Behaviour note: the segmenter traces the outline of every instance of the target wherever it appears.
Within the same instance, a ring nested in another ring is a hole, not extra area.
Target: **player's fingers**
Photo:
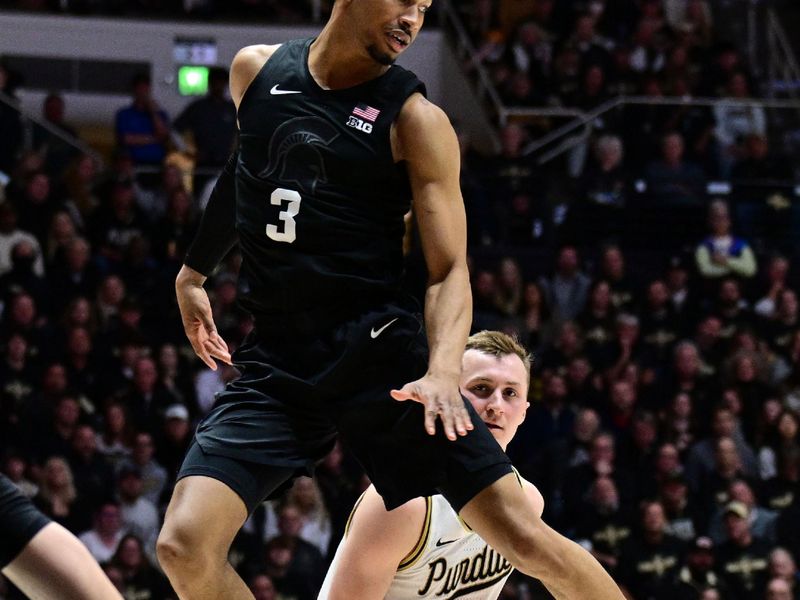
[[[458,409],[458,414],[457,423],[456,427],[459,435],[464,436],[472,429],[472,423],[469,414],[464,406],[462,401],[462,405]]]
[[[231,358],[227,350],[220,348],[219,345],[209,341],[204,342],[204,348],[209,355],[219,360],[228,364],[231,364]]]
[[[206,349],[203,343],[196,340],[190,339],[190,341],[195,352],[198,357],[212,370],[216,370],[217,366],[215,362],[210,354]]]
[[[446,436],[452,441],[456,439],[455,426],[454,428],[455,420],[455,416],[451,406],[446,402],[442,402],[442,408],[440,413],[440,417],[443,423]]]
[[[425,412],[425,429],[429,435],[435,435],[436,431],[436,419],[438,415],[437,411],[431,408],[427,408]]]
[[[219,334],[215,332],[211,337],[210,341],[211,341],[215,350],[214,356],[228,364],[232,364],[231,356],[227,345]]]

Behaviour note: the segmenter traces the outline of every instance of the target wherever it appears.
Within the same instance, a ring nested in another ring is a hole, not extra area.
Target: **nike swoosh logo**
[[[376,339],[386,329],[396,321],[399,319],[395,318],[377,330],[373,328],[372,329],[370,334],[372,339]]]
[[[436,547],[439,547],[451,544],[459,540],[456,539],[446,541],[442,541],[441,537],[436,543]]]
[[[277,84],[271,88],[270,93],[272,95],[279,95],[296,94],[300,94],[303,92],[299,91],[287,90],[283,90],[279,89],[279,84]]]

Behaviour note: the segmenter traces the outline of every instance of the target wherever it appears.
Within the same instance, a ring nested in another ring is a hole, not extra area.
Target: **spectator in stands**
[[[659,502],[647,501],[641,507],[640,530],[635,533],[626,541],[621,554],[619,580],[633,598],[646,598],[661,597],[670,591],[674,579],[679,571],[683,556],[683,546],[680,541],[666,533],[666,520],[663,507]]]
[[[183,404],[173,404],[166,409],[162,428],[157,439],[156,459],[166,469],[169,476],[169,481],[174,482],[179,468],[191,442],[193,432],[190,426],[190,417],[188,409]]]
[[[718,554],[721,573],[729,587],[733,600],[743,600],[760,597],[765,590],[768,574],[768,545],[766,541],[753,535],[748,521],[749,513],[747,506],[740,502],[734,501],[727,504],[724,518],[729,540],[719,548]]]
[[[33,501],[37,508],[49,518],[58,523],[77,535],[90,525],[91,511],[87,507],[87,498],[79,496],[78,492],[74,484],[72,472],[67,462],[61,456],[52,456],[45,462],[38,492]]]
[[[135,237],[140,237],[144,235],[145,230],[149,229],[146,218],[136,206],[133,185],[128,182],[119,182],[112,187],[109,202],[98,208],[93,215],[89,228],[90,236],[95,252],[99,253],[103,260],[99,265],[106,271],[119,267],[122,261],[129,243]]]
[[[144,432],[140,432],[136,434],[130,459],[122,464],[121,468],[138,470],[142,480],[142,496],[156,506],[160,506],[162,494],[167,485],[168,477],[166,470],[154,459],[155,445],[151,434]]]
[[[119,471],[117,477],[117,499],[119,503],[121,520],[126,531],[136,536],[150,556],[155,556],[155,546],[160,526],[159,513],[155,504],[143,497],[143,475],[137,467],[123,466]]]
[[[110,561],[114,555],[125,533],[122,523],[119,505],[112,501],[106,501],[101,503],[94,515],[94,524],[92,528],[80,534],[79,538],[98,562],[103,563]]]
[[[198,169],[211,170],[222,169],[233,148],[236,131],[236,112],[234,104],[227,96],[228,80],[229,76],[226,68],[214,67],[210,69],[208,81],[209,87],[207,96],[190,103],[176,119],[174,125],[175,130],[182,133],[191,133],[195,149],[195,164]],[[199,193],[204,183],[215,174],[209,172],[195,179],[194,191]]]
[[[60,178],[71,161],[77,156],[78,152],[70,141],[77,139],[77,132],[65,122],[65,102],[63,97],[56,93],[51,93],[44,98],[42,109],[42,115],[44,122],[59,134],[53,132],[38,124],[33,127],[33,149],[44,158],[46,171],[52,178]]]
[[[747,136],[741,145],[741,151],[731,173],[733,183],[737,222],[743,233],[751,236],[758,236],[767,248],[788,251],[793,245],[797,230],[798,214],[797,208],[791,201],[791,189],[794,184],[794,176],[791,164],[785,157],[772,152],[766,136],[754,133]]]
[[[741,102],[747,101],[751,96],[748,80],[743,72],[733,72],[727,83],[726,98],[719,101],[714,108],[714,116],[717,124],[715,135],[721,147],[720,164],[720,171],[723,178],[731,175],[734,163],[745,155],[744,144],[747,137],[754,135],[762,136],[766,134],[767,123],[765,110],[761,106],[730,103],[730,99]]]
[[[550,311],[545,300],[543,291],[537,282],[527,282],[523,289],[522,304],[520,312],[523,330],[523,341],[528,348],[538,350],[550,336],[549,322],[550,318]]]
[[[756,537],[765,539],[771,544],[775,543],[777,534],[776,527],[778,514],[759,505],[752,488],[745,480],[740,479],[732,481],[727,492],[731,501],[739,502],[747,508],[748,512],[747,520],[751,533]],[[728,532],[725,526],[726,508],[720,507],[712,517],[708,530],[710,536],[717,544],[721,544],[728,540]]]
[[[770,577],[785,580],[792,591],[796,591],[800,582],[800,573],[797,568],[797,564],[794,558],[789,551],[781,547],[777,547],[770,552],[769,561]]]
[[[123,536],[110,563],[121,571],[123,593],[126,598],[137,599],[168,599],[174,596],[167,580],[151,563],[145,552],[141,539],[137,535],[130,533]]]
[[[748,477],[755,477],[757,473],[757,461],[752,449],[744,440],[737,428],[737,423],[733,413],[728,407],[719,406],[712,412],[711,425],[711,436],[699,440],[690,450],[686,463],[686,475],[693,492],[697,491],[704,480],[708,478],[714,468],[716,447],[720,439],[732,439],[735,444],[736,452],[741,461],[743,473]]]
[[[513,316],[518,314],[522,305],[523,291],[523,281],[520,267],[517,261],[510,257],[506,257],[501,260],[498,271],[497,286],[495,294],[494,304],[497,311],[501,314],[508,317]]]
[[[51,179],[44,171],[38,171],[31,174],[25,183],[22,194],[18,200],[16,208],[18,213],[21,228],[32,233],[42,247],[46,247],[48,229],[51,219],[60,206],[52,194]]]
[[[135,166],[154,166],[162,164],[166,156],[166,145],[169,135],[169,119],[167,113],[160,108],[152,96],[151,79],[149,74],[139,72],[131,81],[133,100],[131,106],[117,111],[115,128],[118,146],[127,151]]]
[[[255,600],[279,600],[275,585],[270,577],[262,572],[251,577],[249,584],[249,588],[254,597]]]
[[[319,488],[315,481],[309,477],[299,477],[294,483],[285,500],[286,505],[296,510],[300,521],[300,528],[297,534],[302,540],[311,544],[321,553],[323,557],[327,556],[331,539],[331,520],[327,509],[323,503],[323,498]],[[277,528],[267,527],[266,535],[268,539],[280,534],[280,520],[286,517],[283,510],[278,511],[279,516],[269,514],[270,509],[274,509],[274,505],[269,505],[268,512],[266,519],[268,524],[276,524]],[[294,519],[294,511],[287,518]]]
[[[321,586],[324,573],[324,557],[314,545],[302,539],[300,532],[304,523],[299,509],[291,504],[287,504],[280,509],[278,523],[279,535],[267,543],[267,567],[268,573],[271,562],[274,570],[278,566],[283,584],[277,584],[281,592],[295,593],[299,600],[314,600]]]
[[[800,417],[791,410],[783,409],[777,419],[774,427],[768,430],[758,454],[759,466],[759,473],[762,480],[767,481],[778,475],[779,464],[785,455],[787,457],[800,450]]]
[[[36,258],[33,264],[33,270],[36,275],[44,276],[44,261],[40,243],[34,235],[28,231],[18,228],[17,213],[10,202],[0,202],[0,276],[10,272],[13,267],[11,257],[13,248],[22,241],[30,245]]]
[[[133,428],[123,404],[117,401],[109,401],[103,408],[103,419],[102,430],[97,436],[97,445],[98,451],[112,467],[118,466],[130,456]]]
[[[685,149],[683,137],[678,133],[670,133],[663,137],[661,148],[661,159],[650,163],[647,167],[644,174],[648,192],[652,201],[661,206],[672,207],[696,206],[700,204],[703,192],[704,176],[700,168],[684,158]]]
[[[601,240],[620,235],[623,227],[623,209],[627,203],[629,190],[628,175],[623,162],[624,152],[622,140],[616,135],[603,135],[598,138],[594,145],[593,160],[590,161],[582,176],[580,195],[574,209],[578,228],[582,238],[588,242]]]
[[[589,277],[581,271],[578,250],[573,246],[564,246],[559,250],[555,272],[551,278],[540,278],[539,284],[543,291],[548,304],[552,308],[554,321],[558,323],[573,319],[583,310],[591,283]]]
[[[635,483],[629,471],[618,467],[616,459],[616,443],[614,437],[610,433],[602,432],[595,436],[591,444],[588,462],[577,465],[569,469],[565,475],[562,491],[564,504],[564,518],[569,521],[576,518],[586,507],[587,500],[584,493],[598,476],[607,476],[613,480],[619,493],[620,505],[623,510],[629,510],[633,504],[636,496]]]
[[[687,549],[684,564],[678,574],[675,583],[675,598],[700,598],[704,590],[713,589],[721,592],[723,599],[727,591],[726,587],[718,571],[714,569],[715,565],[714,544],[712,540],[704,535],[694,539]]]
[[[788,278],[790,267],[790,261],[786,256],[779,254],[775,254],[770,257],[766,268],[764,271],[765,280],[763,284],[764,295],[754,304],[754,311],[757,316],[767,319],[771,319],[775,315],[776,305],[780,295],[788,287]]]
[[[615,333],[616,308],[612,302],[611,287],[606,279],[598,279],[593,282],[590,288],[586,305],[576,321],[584,333],[585,344],[584,348],[588,356],[596,363],[611,341]]]
[[[794,596],[792,592],[792,588],[786,580],[778,578],[774,578],[767,583],[765,600],[793,600]]]
[[[93,212],[100,204],[97,187],[97,165],[94,159],[90,155],[82,154],[72,160],[63,177],[61,194],[65,199],[68,210],[78,229],[84,232]]]
[[[592,484],[588,492],[588,508],[579,515],[574,534],[579,543],[589,548],[593,556],[611,573],[615,575],[619,572],[620,553],[625,542],[631,535],[633,526],[627,514],[620,510],[619,496],[613,479],[606,476],[599,476]]]
[[[711,233],[696,247],[695,256],[697,268],[701,276],[710,279],[719,279],[730,276],[745,278],[753,277],[756,273],[757,265],[754,253],[746,241],[731,234],[731,221],[727,203],[721,200],[716,200],[710,204],[708,212],[708,222]]]
[[[51,305],[55,313],[59,313],[73,300],[78,297],[88,297],[93,296],[97,282],[98,274],[91,262],[91,248],[88,242],[82,237],[76,237],[65,246],[64,259],[54,266],[48,278],[51,288]]]

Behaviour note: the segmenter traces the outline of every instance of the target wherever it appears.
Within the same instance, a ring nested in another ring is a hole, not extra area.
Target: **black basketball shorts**
[[[47,518],[36,509],[28,498],[23,495],[5,476],[0,475],[0,569],[5,567],[16,558],[35,535],[50,522]]]
[[[290,483],[293,475],[313,472],[313,466],[331,450],[337,435],[360,462],[390,510],[415,497],[442,493],[458,511],[477,493],[512,470],[509,460],[471,405],[464,399],[475,429],[454,442],[447,439],[439,423],[436,435],[431,436],[424,429],[424,408],[420,403],[394,401],[388,392],[423,376],[427,370],[428,350],[424,328],[418,315],[389,303],[342,324],[319,331],[312,327],[296,327],[286,320],[260,325],[234,354],[234,362],[242,374],[219,394],[216,407],[199,425],[194,438],[199,448],[191,448],[178,477],[201,474],[223,481],[241,496],[250,511]]]

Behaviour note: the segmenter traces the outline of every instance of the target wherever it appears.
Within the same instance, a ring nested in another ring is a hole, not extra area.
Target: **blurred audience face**
[[[615,483],[610,477],[600,476],[595,481],[592,488],[591,499],[592,503],[601,514],[607,514],[615,512],[619,507],[619,494]]]
[[[583,443],[587,443],[595,437],[600,427],[600,420],[597,412],[592,409],[582,409],[577,415],[573,429],[574,437],[579,441]]]
[[[662,157],[667,164],[674,167],[680,165],[682,161],[684,152],[684,144],[682,136],[678,134],[670,134],[665,137],[662,146]]]
[[[557,269],[559,273],[564,276],[573,276],[577,271],[579,266],[579,262],[577,250],[574,247],[566,246],[559,253],[557,263]]]
[[[793,600],[792,588],[786,580],[775,578],[770,581],[767,586],[766,600]]]
[[[726,437],[718,440],[716,445],[715,454],[715,460],[718,468],[723,471],[734,471],[740,467],[740,458],[735,443],[732,438]]]
[[[85,460],[91,459],[95,455],[96,449],[96,436],[94,431],[89,425],[84,425],[77,428],[73,437],[72,447],[76,454]]]
[[[139,569],[144,565],[145,560],[141,542],[135,537],[131,535],[127,535],[121,541],[117,553],[117,557],[121,565],[125,568],[129,570],[135,571]]]
[[[154,453],[154,443],[151,435],[147,433],[138,433],[135,438],[132,452],[132,456],[135,463],[140,466],[143,466],[147,464],[152,460]]]
[[[133,377],[134,385],[139,393],[148,394],[152,393],[155,388],[158,377],[157,369],[153,360],[148,357],[141,357],[135,362]]]
[[[264,574],[260,574],[255,576],[251,581],[250,586],[250,590],[254,597],[254,600],[277,600],[277,593],[274,585],[270,577]]]
[[[770,575],[775,578],[782,579],[789,583],[794,583],[797,570],[795,561],[791,554],[786,549],[778,547],[774,549],[769,556],[769,567]]]
[[[278,522],[278,528],[281,534],[290,538],[297,538],[304,524],[303,516],[297,507],[290,504],[285,506],[280,510]]]
[[[114,504],[106,503],[100,507],[96,516],[95,525],[97,532],[102,536],[112,536],[117,534],[120,530],[122,526],[121,513],[119,507]]]
[[[650,534],[656,534],[663,533],[667,523],[663,507],[659,502],[647,502],[642,511],[642,528],[645,533]]]

